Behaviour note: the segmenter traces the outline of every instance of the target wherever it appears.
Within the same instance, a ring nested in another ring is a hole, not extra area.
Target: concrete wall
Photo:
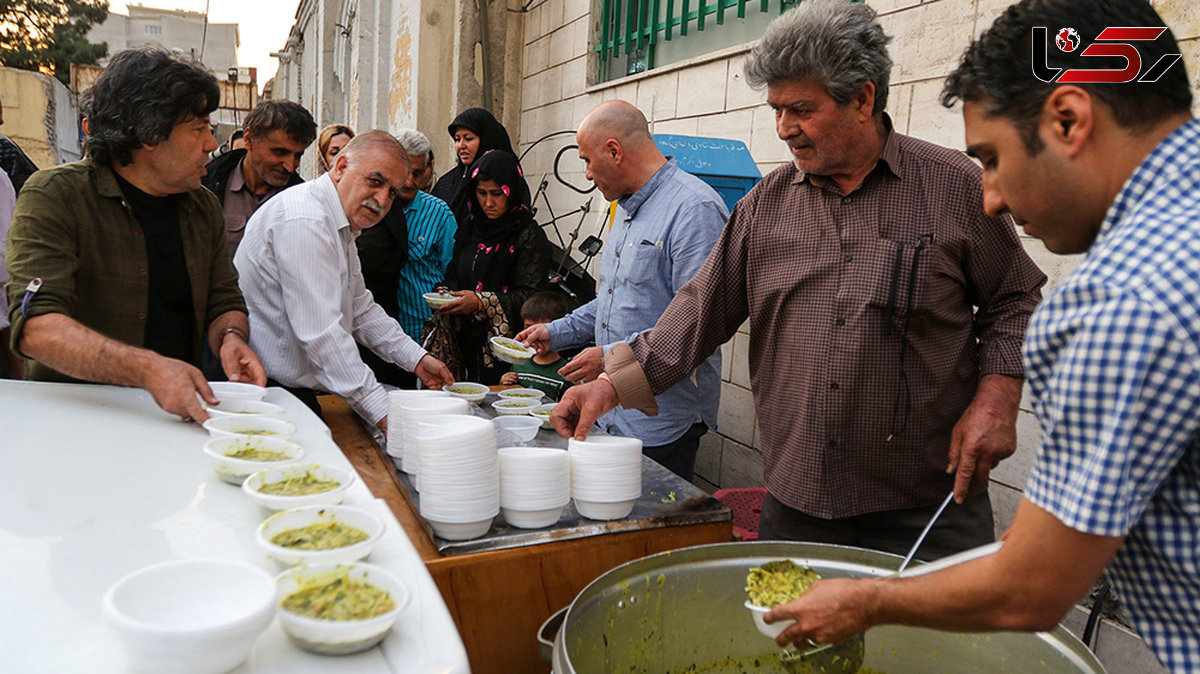
[[[4,124],[0,128],[0,132],[11,138],[40,169],[80,159],[81,153],[78,125],[78,106],[74,95],[55,78],[39,73],[11,68],[0,68],[0,98],[3,102]]]
[[[435,170],[453,167],[451,141],[445,127],[460,110],[476,106],[491,108],[514,135],[519,132],[523,45],[523,13],[506,11],[503,1],[487,0],[487,21],[479,21],[478,0],[399,2],[395,0],[302,0],[272,88],[272,97],[298,101],[311,110],[320,126],[345,122],[357,130],[416,128],[431,138],[437,159]],[[313,163],[311,150],[300,167],[310,175]]]

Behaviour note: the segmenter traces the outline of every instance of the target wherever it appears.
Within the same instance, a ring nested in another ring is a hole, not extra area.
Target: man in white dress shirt
[[[387,394],[360,356],[355,342],[365,345],[384,359],[414,373],[431,389],[454,381],[446,366],[420,348],[374,300],[364,285],[354,239],[363,230],[377,224],[390,207],[410,172],[407,155],[395,138],[383,131],[373,130],[358,135],[344,147],[330,171],[319,178],[284,191],[258,209],[246,225],[244,238],[233,260],[250,314],[252,343],[270,377],[287,388],[323,390],[343,397],[357,412],[386,432]]]

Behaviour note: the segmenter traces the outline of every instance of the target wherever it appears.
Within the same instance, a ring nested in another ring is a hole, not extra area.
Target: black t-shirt
[[[180,230],[176,196],[156,197],[139,190],[117,174],[117,180],[135,219],[140,225],[145,236],[148,262],[148,269],[138,271],[148,274],[149,288],[144,347],[164,356],[193,363],[196,334],[193,299]]]

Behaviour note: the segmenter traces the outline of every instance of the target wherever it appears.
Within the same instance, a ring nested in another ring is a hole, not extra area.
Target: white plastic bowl
[[[499,391],[497,395],[501,398],[513,398],[525,400],[530,400],[541,401],[545,396],[544,392],[535,388],[513,388]]]
[[[468,540],[480,537],[487,533],[491,527],[493,519],[489,519],[463,523],[451,523],[428,520],[436,536],[445,540],[452,541]]]
[[[249,436],[215,437],[204,444],[203,451],[210,459],[214,469],[221,479],[232,484],[240,485],[253,473],[272,467],[295,462],[304,456],[304,449],[297,444],[278,438]],[[229,453],[238,451],[248,448],[279,452],[288,458],[278,461],[258,461],[242,459],[228,456]]]
[[[512,364],[526,362],[536,354],[535,350],[522,344],[514,339],[498,336],[494,336],[489,340],[493,354],[501,361]]]
[[[494,411],[499,415],[517,415],[526,416],[535,408],[541,406],[540,401],[514,398],[501,398],[491,403],[491,405]]]
[[[308,463],[310,464],[295,464],[263,470],[249,476],[241,485],[244,493],[264,508],[277,511],[313,505],[335,505],[341,502],[355,477],[352,473],[338,468]],[[267,494],[259,491],[261,485],[280,481],[293,476],[301,476],[310,471],[320,479],[333,479],[340,483],[338,487],[329,491],[312,494],[291,496]]]
[[[245,660],[259,635],[271,624],[275,614],[276,583],[267,572],[246,562],[216,559],[187,559],[170,561],[150,566],[125,576],[108,589],[102,600],[103,611],[108,623],[124,649],[131,667],[139,671],[170,674],[213,674],[232,670]]]
[[[208,383],[214,394],[222,402],[234,400],[246,400],[261,401],[266,393],[266,388],[261,386],[242,382],[220,381],[210,381]]]
[[[523,414],[519,416],[500,416],[493,419],[492,423],[502,430],[512,434],[519,441],[528,441],[533,439],[541,426],[541,421]]]
[[[280,439],[289,439],[296,431],[295,425],[287,421],[275,417],[259,415],[228,415],[224,416],[213,416],[202,424],[212,437],[276,437]]]
[[[265,402],[250,400],[224,400],[218,405],[205,405],[205,411],[212,417],[235,417],[256,416],[281,417],[284,413],[284,409],[280,406]]]
[[[449,294],[445,294],[434,292],[428,292],[423,294],[423,298],[427,304],[432,309],[437,309],[460,298]]]
[[[484,400],[487,395],[490,391],[489,387],[483,384],[472,382],[456,382],[456,383],[444,386],[443,390],[447,392],[452,396],[473,403],[478,403]]]
[[[367,557],[384,534],[385,526],[378,518],[366,511],[347,506],[334,505],[330,506],[308,506],[280,512],[265,520],[257,529],[255,539],[257,544],[271,557],[277,561],[287,565],[333,563],[351,563]],[[271,542],[272,537],[282,532],[312,524],[334,521],[360,529],[369,536],[366,540],[340,548],[324,550],[303,550],[281,546]]]
[[[747,600],[743,604],[750,612],[757,628],[760,633],[772,639],[776,638],[780,634],[794,623],[794,620],[785,620],[770,624],[765,623],[764,616],[772,609],[769,607],[762,607],[754,604]]]
[[[616,502],[600,502],[575,499],[575,506],[580,515],[589,519],[604,521],[622,519],[628,516],[636,503],[636,499]]]
[[[371,564],[360,563],[350,565],[326,564],[293,567],[276,578],[280,602],[299,589],[302,583],[335,578],[345,571],[354,580],[367,582],[387,592],[396,606],[392,611],[364,620],[345,621],[325,620],[300,616],[285,609],[280,605],[278,612],[283,629],[297,646],[304,650],[325,655],[338,655],[355,653],[371,648],[385,638],[409,600],[410,595],[407,589],[393,574],[382,568]]]
[[[553,425],[550,420],[549,414],[539,414],[539,412],[547,412],[552,411],[557,405],[557,403],[549,403],[536,406],[529,410],[528,413],[535,418],[541,421],[543,428],[553,429]]]
[[[517,510],[502,508],[502,513],[508,524],[516,528],[533,529],[548,527],[556,523],[561,517],[566,505],[560,507],[541,510]]]

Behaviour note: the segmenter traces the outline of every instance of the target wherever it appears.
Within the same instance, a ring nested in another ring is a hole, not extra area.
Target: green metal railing
[[[803,0],[602,0],[600,39],[594,48],[599,58],[599,80],[608,80],[610,62],[623,54],[635,56],[644,63],[644,70],[655,68],[655,48],[660,40],[667,41],[687,36],[690,31],[705,31],[724,24],[727,13],[736,12],[736,18],[744,19],[748,11],[764,13],[773,11],[781,14]]]

